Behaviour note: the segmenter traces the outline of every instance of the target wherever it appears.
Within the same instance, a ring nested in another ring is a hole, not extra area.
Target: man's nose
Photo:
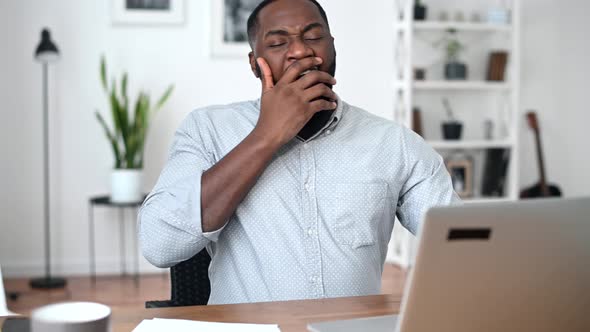
[[[308,45],[300,38],[296,38],[290,43],[288,51],[288,60],[297,60],[302,59],[308,57],[314,56],[314,52],[312,48]]]

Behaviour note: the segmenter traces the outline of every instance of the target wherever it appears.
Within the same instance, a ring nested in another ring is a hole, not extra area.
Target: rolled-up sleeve
[[[397,205],[397,216],[402,225],[413,234],[417,234],[418,229],[428,209],[435,206],[443,206],[455,204],[461,204],[461,200],[453,189],[451,179],[441,156],[417,135],[412,132],[408,132],[402,140],[402,148],[406,150],[404,154],[406,158],[407,179],[402,187]]]
[[[209,143],[203,139],[199,127],[203,124],[198,118],[198,111],[194,111],[186,118],[176,132],[167,162],[153,190],[147,197],[139,211],[138,218],[138,234],[143,255],[152,264],[159,267],[169,267],[190,258],[200,251],[212,240],[216,240],[220,230],[210,233],[203,233],[201,223],[201,178],[203,173],[213,165],[213,158],[208,147]]]

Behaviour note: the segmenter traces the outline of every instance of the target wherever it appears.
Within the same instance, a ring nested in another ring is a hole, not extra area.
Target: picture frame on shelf
[[[185,0],[111,0],[111,20],[114,25],[180,25],[184,24],[185,18]]]
[[[455,191],[461,198],[468,198],[473,197],[473,161],[469,159],[453,159],[446,161],[446,166],[448,171],[451,176],[452,184]]]
[[[212,2],[212,11],[211,46],[212,50],[211,55],[214,57],[246,57],[251,50],[247,39],[247,19],[255,8],[263,0],[217,0]]]

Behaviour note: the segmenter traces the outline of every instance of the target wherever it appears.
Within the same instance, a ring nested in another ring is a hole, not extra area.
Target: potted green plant
[[[443,122],[441,126],[442,128],[443,138],[446,140],[459,140],[461,137],[463,126],[462,122],[458,121],[455,117],[453,111],[447,98],[443,98],[442,102],[444,107],[447,114],[447,120]]]
[[[98,110],[94,113],[103,129],[112,149],[114,160],[114,168],[111,174],[111,201],[121,203],[136,202],[142,199],[141,184],[141,178],[143,167],[145,141],[150,122],[155,112],[160,110],[172,93],[174,86],[170,85],[154,105],[150,104],[150,97],[146,92],[140,91],[132,109],[127,90],[128,75],[125,71],[119,85],[114,78],[109,86],[107,79],[107,68],[106,61],[103,55],[100,65],[100,77],[103,89],[109,101],[110,111],[112,118],[113,127],[110,128]]]
[[[468,74],[468,70],[467,65],[461,62],[459,58],[459,54],[466,48],[459,40],[456,35],[456,30],[453,29],[449,29],[446,36],[437,43],[440,44],[444,44],[445,54],[445,72],[444,72],[446,80],[463,80],[467,79]]]

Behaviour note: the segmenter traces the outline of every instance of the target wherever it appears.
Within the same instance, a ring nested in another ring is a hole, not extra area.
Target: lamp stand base
[[[30,284],[31,288],[36,289],[49,289],[64,288],[66,284],[66,280],[64,278],[54,277],[43,277],[41,278],[31,279]]]

